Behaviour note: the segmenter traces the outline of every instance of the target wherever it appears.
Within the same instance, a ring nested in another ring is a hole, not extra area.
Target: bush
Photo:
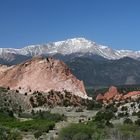
[[[16,129],[12,129],[10,132],[9,136],[7,137],[9,137],[8,140],[22,140],[21,132],[20,131]]]
[[[34,137],[37,139],[42,135],[42,131],[37,131],[34,133]]]
[[[5,140],[7,138],[7,134],[9,130],[6,128],[2,126],[0,126],[0,138],[1,140]]]
[[[40,110],[39,112],[35,113],[34,114],[32,117],[34,119],[41,119],[45,120],[59,122],[57,121],[61,121],[67,118],[63,115],[58,114],[58,113],[53,114],[48,111],[42,111]]]
[[[126,106],[122,106],[121,110],[123,111],[127,111],[128,109],[128,107]]]
[[[133,124],[133,122],[130,118],[126,118],[123,123],[126,124]]]
[[[107,110],[103,110],[98,112],[97,113],[95,117],[95,120],[97,121],[106,120],[104,121],[109,121],[114,117],[114,113],[111,111]]]
[[[137,113],[138,118],[140,118],[140,111],[138,112]]]
[[[0,127],[0,140],[22,140],[22,137],[20,131],[19,131],[16,129],[11,129],[11,130],[8,128],[1,126]]]
[[[139,126],[140,126],[140,119],[139,119],[135,121],[135,124]]]
[[[0,87],[0,92],[7,92],[8,90],[6,88],[2,87]]]
[[[78,108],[77,110],[76,108],[76,112],[83,112],[83,109],[82,108]]]
[[[118,113],[118,117],[120,117],[120,118],[125,116],[125,113],[121,112],[122,113]]]

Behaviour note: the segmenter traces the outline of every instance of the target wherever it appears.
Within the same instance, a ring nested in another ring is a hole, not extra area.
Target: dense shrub
[[[133,124],[120,124],[118,125],[119,124],[115,125],[115,127],[111,129],[107,129],[108,135],[108,136],[107,140],[139,140],[140,138],[140,128],[137,126]]]
[[[77,107],[76,112],[83,112],[83,109],[82,108],[78,108]]]
[[[37,139],[42,135],[42,131],[39,130],[34,133],[34,137]]]
[[[122,123],[127,124],[133,124],[133,121],[129,118],[125,118],[124,122]]]
[[[118,112],[118,117],[120,117],[120,118],[125,116],[125,113],[121,112],[119,114]]]
[[[62,129],[59,135],[59,140],[92,140],[94,136],[94,140],[98,140],[99,136],[102,140],[104,140],[105,132],[102,130],[98,128],[92,123],[87,124],[81,123],[79,124],[71,124],[71,125],[67,127]]]
[[[0,87],[0,92],[7,92],[9,90],[5,88],[3,88],[5,87]]]
[[[11,129],[11,130],[8,128],[1,126],[0,127],[0,140],[22,140],[22,137],[19,130],[15,129]]]
[[[114,113],[112,111],[108,110],[102,110],[98,112],[97,113],[95,117],[95,120],[98,121],[104,120],[108,122],[109,121],[114,117]]]
[[[88,102],[87,106],[87,110],[93,110],[93,109],[97,110],[102,108],[102,104],[93,100],[92,100]]]
[[[127,111],[128,109],[128,107],[126,106],[122,106],[121,110],[123,111]]]
[[[138,118],[140,118],[140,111],[138,112],[137,113]]]
[[[140,126],[140,119],[139,119],[135,121],[135,124],[139,126]]]

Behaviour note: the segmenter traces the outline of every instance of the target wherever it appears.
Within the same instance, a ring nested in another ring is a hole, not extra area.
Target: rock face
[[[113,99],[113,98],[119,94],[116,87],[113,86],[109,88],[109,91],[104,94],[104,98],[107,100]]]
[[[100,94],[96,97],[97,102],[98,101],[103,100],[109,101],[110,100],[116,99],[114,100],[119,100],[120,99],[122,95],[118,92],[117,88],[113,86],[111,86],[108,91],[108,93],[107,91],[104,95]]]
[[[36,57],[32,59],[20,64],[10,67],[5,67],[1,65],[0,68],[0,86],[6,87],[10,87],[10,89],[17,89],[26,92],[40,91],[44,92],[48,92],[51,90],[58,91],[62,91],[66,90],[70,92],[83,98],[87,98],[87,94],[86,94],[83,82],[78,80],[74,75],[72,75],[69,69],[65,63],[59,60],[56,60],[52,58],[50,58]]]
[[[124,100],[129,98],[133,98],[133,99],[138,97],[139,95],[140,97],[140,91],[135,91],[129,92],[123,95],[122,93],[119,93],[117,88],[113,86],[109,88],[109,90],[105,93],[103,94],[105,95],[99,94],[97,95],[96,100],[97,101],[105,102],[108,101],[106,102],[116,100],[117,101]]]
[[[140,95],[140,91],[133,91],[131,92],[127,93],[129,94],[124,95],[124,99],[125,99],[129,98],[134,97],[134,98]]]

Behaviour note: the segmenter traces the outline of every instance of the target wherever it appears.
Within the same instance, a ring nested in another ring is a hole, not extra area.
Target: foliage
[[[5,87],[0,87],[0,92],[7,92],[9,90],[5,88],[3,88]]]
[[[59,140],[92,140],[94,136],[94,140],[98,140],[100,138],[103,140],[105,135],[106,135],[103,129],[99,128],[94,124],[92,123],[94,122],[90,122],[87,124],[82,123],[76,124],[71,124],[71,125],[67,127],[62,129],[59,135]]]
[[[128,109],[128,107],[126,106],[122,106],[121,111],[127,111]]]
[[[1,126],[0,127],[0,140],[21,140],[22,138],[22,137],[19,130],[15,129],[11,129],[11,130],[8,128]]]
[[[51,112],[43,112],[39,111],[39,112],[28,115],[27,118],[30,116],[31,118],[30,120],[24,121],[20,121],[13,117],[9,116],[9,114],[0,113],[0,123],[2,127],[3,128],[0,128],[0,139],[5,140],[5,138],[1,138],[7,136],[7,132],[8,133],[10,138],[7,140],[18,140],[13,138],[18,137],[19,137],[18,139],[20,140],[20,131],[24,131],[25,132],[30,131],[28,132],[33,132],[36,138],[40,136],[41,135],[45,132],[47,133],[48,131],[53,129],[55,125],[55,122],[57,122],[64,119],[64,115],[54,114],[49,113]],[[25,117],[27,114],[25,115],[24,113]],[[22,117],[22,114],[21,115]]]
[[[95,117],[95,120],[98,121],[104,120],[108,122],[109,121],[114,117],[114,113],[112,111],[108,110],[102,110],[98,112],[97,113]]]
[[[39,130],[34,133],[35,138],[37,138],[37,139],[42,135],[42,131]]]
[[[93,100],[92,100],[88,102],[87,106],[87,110],[91,110],[96,109],[94,110],[98,109],[101,109],[102,108],[102,104]]]
[[[130,140],[128,139],[136,140],[140,139],[140,128],[137,126],[133,124],[125,124],[121,125],[117,125],[116,128],[119,132],[119,134],[120,136],[118,137],[122,137],[122,140]]]
[[[135,121],[135,124],[139,126],[140,126],[140,119],[139,119]]]
[[[133,121],[129,118],[125,118],[124,122],[122,123],[127,124],[133,124]]]
[[[65,120],[67,118],[63,115],[61,115],[57,113],[53,113],[55,114],[48,112],[50,111],[43,111],[39,110],[38,112],[34,112],[32,109],[31,113],[21,113],[20,117],[25,118],[40,119],[50,121],[55,121],[56,122]]]
[[[140,111],[138,111],[137,114],[138,118],[140,118]]]
[[[102,124],[103,122],[89,121],[86,125],[85,123],[75,124],[71,124],[71,125],[67,127],[62,129],[59,135],[59,136],[58,140],[139,140],[140,138],[140,127],[134,124],[117,124],[112,128],[106,126],[102,127],[99,127],[100,124],[100,126],[104,125]]]

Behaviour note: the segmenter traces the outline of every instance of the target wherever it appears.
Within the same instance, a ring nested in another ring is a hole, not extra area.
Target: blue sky
[[[64,40],[69,38],[82,37],[95,41],[99,44],[107,45],[115,49],[123,49],[140,50],[140,0],[0,0],[0,47],[11,47],[18,48],[33,44],[41,44],[54,41]]]

